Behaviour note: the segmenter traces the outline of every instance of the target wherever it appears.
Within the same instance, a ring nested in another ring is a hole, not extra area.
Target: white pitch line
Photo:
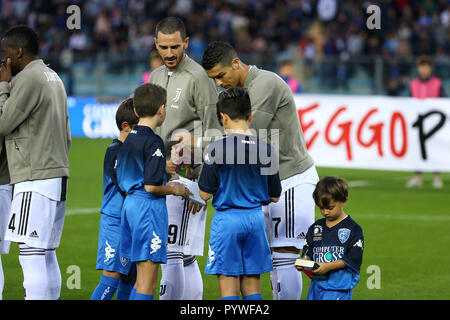
[[[97,207],[95,208],[71,208],[66,210],[66,215],[71,215],[84,214],[99,213],[100,209],[101,208]]]
[[[371,182],[366,180],[355,180],[353,181],[348,181],[348,186],[351,187],[363,187],[368,186],[374,183]]]

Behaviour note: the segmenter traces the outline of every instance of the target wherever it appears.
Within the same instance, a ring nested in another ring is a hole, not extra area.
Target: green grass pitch
[[[349,200],[344,210],[354,218],[363,228],[365,239],[365,250],[360,275],[360,281],[354,290],[353,299],[450,299],[450,277],[449,273],[450,257],[447,250],[450,242],[450,173],[442,174],[445,186],[442,190],[436,190],[431,187],[431,174],[425,174],[425,183],[423,189],[405,189],[404,184],[412,173],[383,171],[318,168],[319,176],[337,175],[346,179],[350,185]],[[100,206],[102,197],[102,182],[103,158],[106,147],[111,143],[111,139],[86,139],[74,138],[70,154],[70,174],[66,216],[64,230],[60,246],[57,251],[62,277],[61,300],[88,300],[100,277],[100,271],[95,270],[98,228],[100,215],[97,211]],[[18,260],[18,246],[13,243],[9,254],[2,256],[5,277],[4,300],[23,299],[22,273]],[[204,287],[204,299],[219,299],[219,294],[216,276],[203,275]],[[261,279],[262,291],[264,299],[272,299],[269,274],[264,274]],[[206,239],[206,250],[209,237],[209,228],[213,210],[209,206]],[[306,298],[309,281],[304,275],[302,299]],[[200,268],[203,272],[207,255],[205,249],[205,255],[198,258]],[[316,218],[321,218],[320,213],[316,209]]]

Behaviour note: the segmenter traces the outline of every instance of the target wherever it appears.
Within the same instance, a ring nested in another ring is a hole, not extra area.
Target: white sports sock
[[[279,300],[279,292],[280,288],[278,280],[277,270],[275,267],[270,273],[270,278],[272,290],[273,298],[273,300]]]
[[[272,256],[274,269],[271,273],[272,286],[274,293],[274,300],[298,300],[301,298],[302,288],[302,274],[294,266],[295,262],[299,255],[290,253],[282,253],[273,251]],[[277,290],[277,297],[275,294],[275,287]]]
[[[23,286],[25,290],[25,300],[45,300],[47,297],[48,280],[46,267],[45,250],[38,248],[33,248],[21,243],[19,246],[20,251],[19,256],[19,261],[21,265],[24,277]]]
[[[57,259],[56,253],[54,249],[50,250],[45,250],[45,257],[47,270],[48,284],[47,296],[47,300],[57,300],[60,298],[61,284],[62,283],[61,274]]]
[[[202,300],[203,292],[203,283],[201,273],[195,256],[189,256],[184,259],[185,286],[184,296],[183,299],[186,300]]]
[[[2,295],[4,287],[4,274],[2,265],[1,256],[0,254],[0,300],[4,299],[3,298]]]
[[[185,277],[183,263],[183,253],[167,252],[167,264],[161,264],[161,270],[160,295],[159,300],[179,300],[183,299],[185,287]]]

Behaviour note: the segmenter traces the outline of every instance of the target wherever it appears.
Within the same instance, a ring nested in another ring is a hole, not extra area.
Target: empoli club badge
[[[351,231],[349,229],[345,228],[342,228],[338,230],[338,237],[341,243],[344,244],[348,239],[350,235]]]

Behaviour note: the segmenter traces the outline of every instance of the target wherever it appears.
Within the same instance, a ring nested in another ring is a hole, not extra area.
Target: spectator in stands
[[[292,60],[285,60],[280,63],[280,68],[279,73],[282,79],[288,84],[291,89],[293,93],[301,93],[302,91],[302,87],[298,79],[295,78],[294,73],[294,64]]]
[[[442,82],[439,78],[432,76],[433,66],[431,58],[428,56],[420,56],[417,61],[417,70],[419,76],[411,81],[410,86],[410,96],[420,99],[431,98],[445,97],[445,94]],[[422,187],[422,172],[416,170],[414,177],[412,178],[406,183],[406,187]],[[441,188],[444,186],[439,172],[434,172],[433,187],[436,188]]]
[[[156,49],[155,49],[151,51],[149,57],[149,65],[150,69],[145,72],[142,77],[142,83],[147,83],[149,79],[151,72],[162,65],[164,63],[163,62],[160,55],[159,54]]]
[[[368,1],[352,0],[341,1],[333,0],[291,0],[287,1],[273,0],[255,1],[219,0],[210,1],[188,0],[157,0],[153,1],[137,0],[60,0],[56,1],[0,0],[0,32],[22,23],[33,27],[41,35],[40,52],[45,61],[53,64],[69,46],[84,62],[94,61],[97,53],[108,52],[106,63],[113,61],[109,68],[115,73],[120,73],[125,60],[134,61],[153,47],[153,31],[157,21],[171,13],[178,15],[185,21],[191,35],[191,56],[195,59],[206,43],[218,40],[232,43],[240,55],[251,54],[251,60],[265,69],[274,70],[278,68],[277,59],[296,45],[307,62],[301,72],[320,77],[324,82],[321,90],[327,89],[334,90],[358,74],[360,69],[367,71],[367,77],[372,78],[375,71],[373,58],[366,63],[359,60],[359,56],[388,54],[399,59],[400,76],[409,76],[411,67],[407,62],[414,56],[424,54],[444,57],[443,68],[447,68],[450,49],[450,5],[448,0],[391,0],[375,1],[382,9],[382,30],[370,31],[366,27]],[[80,6],[82,17],[82,32],[67,29],[65,22],[67,15],[64,9],[73,4]],[[435,67],[445,79],[448,73],[443,72],[437,63]],[[320,59],[325,56],[330,63],[323,63]]]

